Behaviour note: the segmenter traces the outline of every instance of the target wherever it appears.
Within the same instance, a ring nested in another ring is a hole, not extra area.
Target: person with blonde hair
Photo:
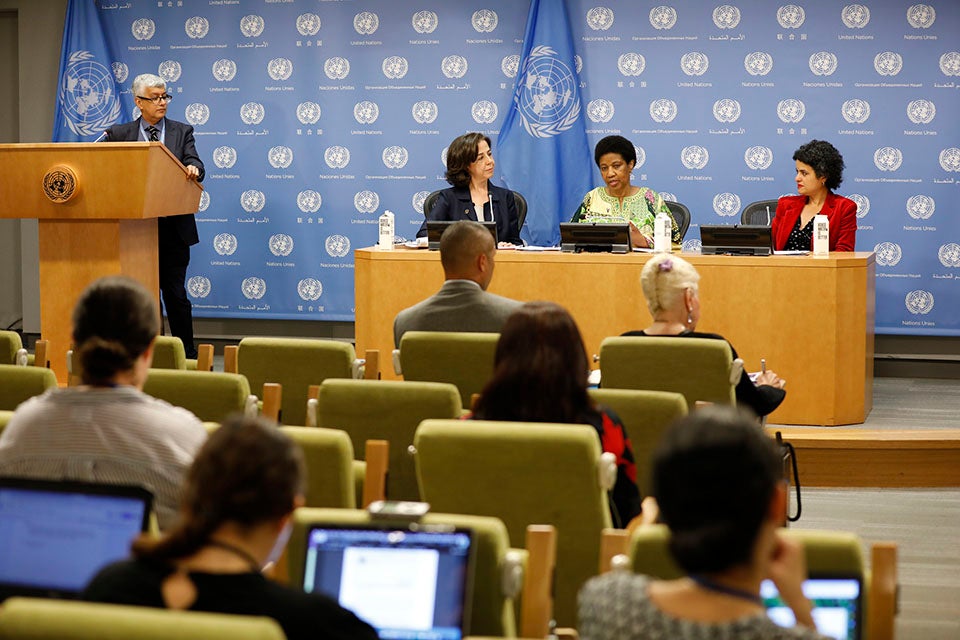
[[[668,336],[702,338],[725,340],[721,335],[695,331],[700,318],[700,303],[698,292],[699,274],[691,264],[678,256],[670,254],[662,254],[652,257],[645,265],[640,276],[641,286],[653,323],[644,330],[626,332],[623,336]],[[756,415],[762,417],[774,411],[782,402],[785,396],[785,381],[772,371],[768,370],[760,373],[755,384],[746,372],[742,373],[736,388],[737,403],[749,407]],[[738,357],[735,348],[730,344],[734,359]]]

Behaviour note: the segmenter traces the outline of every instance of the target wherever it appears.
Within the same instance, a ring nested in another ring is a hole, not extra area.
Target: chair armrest
[[[400,356],[400,349],[392,349],[392,359],[393,363],[394,371],[396,375],[401,376],[402,372]]]
[[[557,531],[553,525],[529,525],[526,530],[526,547],[528,554],[527,565],[523,582],[523,595],[521,605],[520,636],[526,638],[546,638],[550,631],[550,625],[553,618],[553,579],[556,561],[556,545]]]
[[[601,535],[599,574],[605,573],[613,569],[613,561],[615,557],[628,554],[631,532],[626,529],[622,529],[604,528]]]
[[[365,444],[365,455],[366,467],[364,479],[362,507],[366,508],[374,501],[386,499],[386,481],[389,463],[389,442],[385,440],[367,440]]]
[[[278,383],[264,383],[263,388],[263,405],[261,415],[279,423],[281,419],[282,385]]]
[[[869,591],[867,633],[865,637],[878,640],[893,640],[895,631],[894,622],[898,607],[897,560],[897,544],[892,542],[878,542],[871,546],[871,571]]]
[[[365,352],[365,364],[362,378],[369,380],[380,380],[379,350],[372,349]]]
[[[50,368],[50,362],[47,355],[49,344],[48,340],[41,339],[36,341],[35,346],[35,350],[34,365],[39,367]]]
[[[238,373],[238,345],[228,345],[224,347],[224,371],[228,373]]]
[[[198,353],[196,369],[198,371],[208,372],[213,370],[214,348],[212,344],[200,344],[197,348]]]

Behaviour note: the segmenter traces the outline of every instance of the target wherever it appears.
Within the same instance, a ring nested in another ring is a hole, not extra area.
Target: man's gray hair
[[[159,76],[154,74],[147,73],[145,74],[140,74],[133,79],[132,86],[132,90],[135,96],[143,96],[143,90],[147,88],[158,88],[165,89],[166,85],[165,80]]]

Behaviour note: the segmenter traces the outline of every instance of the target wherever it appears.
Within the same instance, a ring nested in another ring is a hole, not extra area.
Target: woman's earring
[[[688,311],[687,322],[688,325],[692,325],[693,321],[692,315],[690,311]]]

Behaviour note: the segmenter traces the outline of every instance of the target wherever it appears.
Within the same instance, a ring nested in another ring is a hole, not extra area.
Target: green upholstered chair
[[[1,434],[12,417],[14,412],[9,410],[0,410],[0,434]]]
[[[520,586],[520,576],[515,554],[511,554],[509,539],[504,524],[495,518],[437,513],[429,513],[422,520],[425,524],[450,525],[472,529],[475,533],[476,550],[470,631],[471,635],[483,635],[503,638],[516,636],[516,624],[513,599]],[[287,547],[289,585],[301,585],[303,581],[306,536],[310,525],[353,525],[370,523],[370,516],[366,511],[358,510],[301,508],[295,511],[293,519],[293,531]]]
[[[41,367],[36,367],[9,365],[0,365],[0,410],[14,411],[19,404],[31,397],[42,394],[48,389],[57,387],[56,376],[52,370]]]
[[[444,382],[453,384],[459,389],[463,408],[468,410],[472,405],[472,395],[480,393],[492,374],[498,333],[434,332],[408,331],[401,338],[400,349],[394,352],[394,363],[396,372],[403,375],[405,381],[419,381]]]
[[[613,454],[603,454],[595,428],[582,425],[486,421],[426,420],[418,428],[415,439],[417,471],[423,500],[439,511],[499,517],[506,525],[513,547],[523,547],[526,527],[531,524],[554,525],[557,531],[555,614],[560,626],[575,626],[576,594],[585,580],[598,572],[601,531],[611,526],[607,492],[613,485],[616,475],[616,463]]]
[[[354,450],[349,437],[346,432],[334,429],[284,426],[280,428],[297,443],[303,452],[306,465],[306,488],[305,493],[306,507],[355,508],[356,504],[356,486],[354,472]]]
[[[154,347],[153,360],[151,364],[151,368],[164,369],[186,370],[187,366],[184,346],[180,338],[173,336],[157,336],[154,342]]]
[[[285,636],[279,624],[271,618],[161,609],[107,604],[16,597],[6,600],[0,608],[0,638],[7,640],[166,640],[170,638],[181,640],[285,640]]]
[[[600,347],[601,388],[669,391],[684,394],[689,408],[694,408],[697,401],[731,405],[736,403],[735,388],[743,370],[743,363],[739,358],[734,361],[729,344],[723,340],[701,338],[653,337],[610,337],[603,340]]]
[[[414,460],[408,449],[413,443],[415,431],[422,420],[429,418],[458,418],[461,414],[461,398],[456,387],[447,383],[327,379],[321,384],[316,405],[316,420],[312,423],[322,427],[343,429],[350,435],[355,453],[362,454],[366,440],[387,440],[390,446],[389,473],[387,483],[387,498],[393,500],[420,500]],[[312,422],[309,416],[311,411],[308,407],[308,425]]]
[[[256,412],[256,396],[252,395],[246,378],[239,374],[151,368],[144,386],[144,392],[152,396],[187,409],[196,415],[201,421],[220,422],[229,414],[239,412]]]
[[[688,410],[685,398],[681,394],[671,392],[615,389],[589,389],[590,395],[594,401],[611,409],[618,415],[623,423],[630,440],[638,470],[637,481],[641,496],[651,495],[650,476],[652,454],[666,428],[679,418],[686,415]]]
[[[0,330],[0,364],[11,365],[24,365],[29,363],[29,356],[23,346],[20,335],[14,331]]]
[[[287,338],[260,338],[248,337],[240,341],[238,352],[238,372],[246,376],[253,392],[259,395],[265,382],[282,384],[281,421],[286,424],[305,425],[308,386],[321,384],[327,378],[358,378],[363,376],[364,361],[356,358],[354,348],[351,344],[332,340]]]

